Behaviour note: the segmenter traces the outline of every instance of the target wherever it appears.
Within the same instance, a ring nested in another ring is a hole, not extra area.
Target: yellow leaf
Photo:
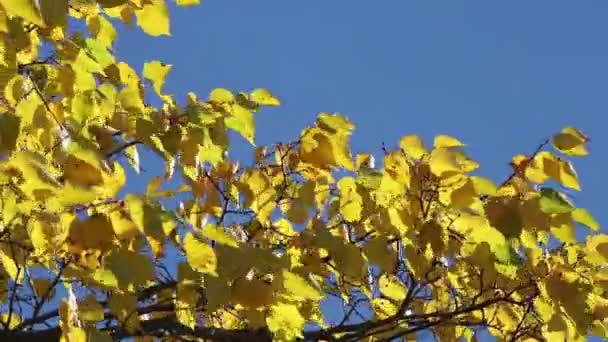
[[[318,115],[316,122],[317,126],[305,129],[302,133],[300,148],[301,154],[301,159],[303,162],[310,163],[323,169],[327,169],[333,167],[342,167],[348,170],[353,170],[354,167],[349,145],[351,131],[355,126],[347,119],[339,114],[334,114],[322,113]]]
[[[340,192],[340,212],[346,221],[351,222],[359,221],[361,218],[361,214],[362,210],[363,200],[361,196],[357,191],[357,186],[355,180],[351,177],[344,177],[339,181],[337,185]]]
[[[29,22],[41,27],[45,27],[45,24],[41,15],[38,8],[37,8],[34,0],[0,0],[0,4],[6,11],[9,15],[14,16],[20,17],[24,19]]]
[[[470,179],[473,183],[476,192],[481,195],[487,195],[492,196],[496,194],[497,190],[497,186],[490,180],[486,178],[478,176],[471,176]]]
[[[415,135],[408,135],[401,138],[400,143],[400,148],[404,151],[409,155],[415,159],[420,159],[427,154],[424,144],[422,140],[419,136]]]
[[[298,300],[321,300],[324,296],[320,291],[301,276],[286,270],[284,270],[282,274],[283,280],[283,288],[289,293],[291,298]]]
[[[246,200],[244,204],[258,214],[258,220],[263,223],[267,221],[276,206],[275,199],[276,192],[267,176],[259,170],[255,169],[250,169],[244,173],[241,180],[242,186],[242,190],[245,194]]]
[[[293,341],[302,337],[305,321],[298,309],[295,305],[283,303],[278,303],[270,307],[270,315],[265,319],[269,330],[273,333],[273,337],[278,341]]]
[[[124,150],[126,156],[129,164],[132,167],[136,174],[139,174],[141,171],[139,154],[136,145],[131,145]]]
[[[109,299],[108,304],[109,310],[117,319],[121,321],[126,330],[133,333],[139,326],[140,320],[138,315],[132,313],[137,312],[137,307],[138,303],[135,295],[113,291]]]
[[[257,308],[266,307],[274,301],[274,290],[272,285],[261,279],[255,277],[251,279],[247,278],[240,278],[234,281],[230,289],[230,294],[233,301],[247,308]]]
[[[239,246],[238,242],[235,237],[226,232],[225,230],[213,224],[207,224],[201,231],[201,235],[206,238],[227,246],[238,248]]]
[[[567,155],[574,156],[584,156],[588,154],[585,144],[588,140],[588,137],[574,127],[566,127],[559,133],[553,136],[552,141],[553,146],[559,151]]]
[[[278,106],[280,105],[280,101],[270,93],[267,89],[259,88],[253,91],[250,96],[251,100],[252,101],[260,105],[271,106]]]
[[[144,4],[143,8],[134,10],[137,18],[137,22],[144,32],[152,36],[161,36],[163,35],[170,36],[170,22],[168,9],[164,0],[149,0]]]
[[[40,298],[44,297],[53,298],[55,291],[55,287],[51,288],[51,282],[49,279],[39,278],[36,278],[32,279],[32,286],[34,290],[36,295]]]
[[[225,119],[225,123],[227,127],[234,130],[243,136],[250,144],[254,145],[255,131],[255,124],[254,120],[253,115],[250,111],[237,104],[232,106],[230,112],[230,116]]]
[[[379,278],[378,283],[379,291],[385,296],[397,302],[401,301],[405,298],[407,294],[407,290],[399,280],[399,279],[394,276],[384,274]]]
[[[151,260],[148,256],[122,248],[112,252],[105,260],[107,269],[111,271],[116,278],[119,288],[124,289],[130,289],[139,286],[146,285],[147,282],[154,279],[154,267],[152,264]]]
[[[409,187],[411,182],[410,175],[410,166],[403,154],[396,151],[394,151],[384,156],[384,170],[390,177],[396,181],[402,186]]]
[[[103,172],[101,173],[103,185],[100,188],[100,193],[106,197],[113,198],[119,193],[122,188],[126,183],[126,175],[124,170],[122,166],[116,161],[114,161],[112,167],[114,172]]]
[[[139,196],[132,194],[128,194],[125,198],[125,203],[131,218],[140,231],[144,232],[148,241],[152,248],[155,257],[159,257],[163,251],[165,236],[163,229],[163,224],[161,215],[162,211],[158,206],[155,206],[145,201]]]
[[[45,22],[48,27],[52,27],[57,26],[64,28],[67,22],[68,8],[68,0],[39,0],[40,7],[40,11]]]
[[[344,276],[349,277],[358,281],[362,280],[365,276],[367,272],[366,262],[361,254],[361,249],[353,244],[348,244],[346,245],[341,245],[337,248],[331,250],[331,256],[335,261],[338,269]]]
[[[431,152],[430,157],[429,165],[432,173],[438,176],[450,176],[462,172],[458,162],[457,163],[456,155],[450,149],[446,148],[437,148]]]
[[[113,243],[114,236],[114,232],[109,219],[106,215],[100,214],[95,214],[82,221],[78,220],[72,222],[69,231],[69,239],[72,244],[84,250],[91,249],[106,251],[110,249]]]
[[[576,237],[576,230],[572,222],[570,213],[566,213],[562,214],[555,214],[551,219],[551,231],[555,236],[560,241],[568,244],[577,242]]]
[[[7,15],[4,10],[0,10],[0,32],[4,33],[8,33],[8,20]],[[6,84],[5,83],[3,79],[0,83],[2,85]]]
[[[1,250],[0,251],[0,260],[3,264],[4,270],[15,282],[20,283],[23,279],[24,275],[22,271],[13,258],[8,255]]]
[[[73,156],[69,156],[64,165],[64,176],[66,180],[77,186],[88,187],[96,185],[101,185],[103,181],[100,170],[86,162]]]
[[[229,90],[224,88],[216,88],[211,91],[208,101],[210,102],[219,103],[231,103],[234,101],[234,97],[233,93]]]
[[[152,61],[144,64],[143,75],[144,78],[150,80],[157,95],[163,98],[162,88],[164,84],[166,77],[170,71],[173,65],[163,63],[159,61]]]
[[[179,322],[184,325],[193,329],[196,324],[196,319],[193,312],[199,299],[199,295],[196,286],[189,284],[181,283],[177,285],[176,293],[175,306],[176,317]]]
[[[102,46],[106,47],[110,47],[113,43],[116,38],[117,33],[112,23],[103,16],[89,16],[86,20],[87,27],[88,27],[91,33],[99,43]]]
[[[593,264],[598,265],[604,265],[608,264],[608,234],[600,234],[587,237],[586,246],[586,256],[587,260]]]
[[[159,176],[156,176],[151,178],[148,184],[145,192],[146,196],[149,196],[156,192],[160,189],[163,179],[163,178]]]
[[[475,188],[473,181],[467,179],[464,184],[460,187],[454,190],[450,194],[450,204],[456,209],[465,208],[469,207],[474,204],[477,198],[478,194]]]
[[[436,149],[441,148],[464,147],[465,145],[457,139],[448,135],[437,135],[434,140],[434,146]]]
[[[179,6],[185,6],[183,7],[190,6],[198,5],[200,4],[200,0],[176,0],[176,4]]]
[[[490,223],[494,227],[507,237],[519,237],[523,226],[523,218],[520,210],[521,204],[517,197],[508,197],[504,196],[502,197],[493,197],[489,199],[485,205],[485,212]]]
[[[110,8],[120,6],[125,4],[128,0],[97,0],[97,2],[105,8]]]
[[[217,257],[212,247],[207,244],[200,241],[189,232],[186,235],[184,239],[184,247],[187,259],[192,268],[202,273],[216,275],[217,261]]]
[[[570,214],[572,215],[572,219],[577,222],[586,226],[595,231],[598,231],[600,228],[599,224],[591,215],[586,209],[582,208],[577,208]]]
[[[569,161],[559,158],[547,151],[543,151],[535,158],[535,162],[539,169],[540,169],[550,178],[566,187],[577,190],[581,190],[578,181],[576,173],[572,165]]]
[[[89,293],[82,302],[78,304],[78,313],[80,319],[89,322],[94,322],[99,321],[104,319],[104,310],[103,305],[99,304],[98,300],[95,295]]]
[[[398,307],[388,300],[384,298],[373,298],[372,301],[372,307],[378,319],[383,319],[388,318],[393,316],[397,313]]]
[[[386,272],[390,272],[394,269],[397,260],[397,256],[395,252],[388,247],[388,239],[382,236],[380,236],[372,239],[367,242],[363,249],[365,255],[371,264],[377,265],[381,267],[382,271]]]
[[[373,155],[368,153],[359,153],[361,154],[357,154],[355,166],[356,170],[369,170],[374,168],[375,166],[375,159]]]
[[[9,317],[9,315],[7,312],[3,312],[5,313],[0,314],[0,323],[1,321],[4,326],[6,326],[8,322],[8,329],[12,329],[16,327],[20,324],[21,320],[19,316],[15,313],[13,313],[10,317],[11,318],[10,322],[8,321]]]
[[[560,182],[566,187],[576,190],[581,190],[576,172],[571,162],[566,160],[560,160],[560,165],[561,169],[560,176]]]

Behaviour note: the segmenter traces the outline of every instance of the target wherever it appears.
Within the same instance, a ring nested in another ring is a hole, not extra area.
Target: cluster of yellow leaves
[[[124,331],[137,332],[144,317],[132,313],[143,307],[142,290],[168,284],[159,274],[158,263],[173,263],[177,270],[174,285],[154,294],[155,304],[170,302],[174,307],[150,312],[153,318],[175,317],[184,327],[195,328],[202,324],[225,329],[268,327],[276,340],[290,341],[303,336],[306,323],[327,326],[319,307],[324,296],[335,295],[350,303],[355,293],[366,298],[377,321],[395,316],[406,299],[409,314],[425,317],[455,309],[455,302],[485,301],[503,290],[524,301],[531,281],[537,286],[530,303],[543,321],[542,336],[549,340],[578,340],[591,332],[608,337],[607,283],[608,237],[586,209],[576,207],[561,189],[581,189],[570,157],[587,155],[587,136],[570,126],[549,140],[559,155],[546,149],[512,158],[513,174],[504,185],[471,173],[480,166],[464,152],[465,144],[450,135],[436,135],[430,149],[418,135],[403,136],[396,149],[386,151],[378,168],[371,153],[351,154],[350,137],[355,125],[341,114],[320,113],[313,126],[304,129],[296,142],[255,148],[255,165],[243,167],[227,158],[230,129],[255,146],[255,114],[261,107],[281,105],[279,99],[263,88],[237,93],[218,87],[203,101],[191,93],[182,107],[163,88],[172,66],[155,60],[144,63],[141,73],[112,55],[116,21],[137,25],[151,36],[170,35],[168,8],[165,0],[0,0],[0,264],[2,301],[6,302],[10,284],[27,282],[38,299],[57,296],[50,278],[32,278],[30,269],[42,268],[57,276],[57,282],[73,296],[72,279],[88,291],[76,301],[64,297],[58,309],[63,341],[108,340],[110,335],[95,328],[109,314]],[[496,336],[507,339],[526,318],[525,307],[499,302],[470,312],[469,320],[497,317],[489,329]],[[139,145],[165,160],[165,177],[153,177],[144,191],[129,193],[126,164],[140,172]],[[472,339],[470,328],[438,326],[434,332],[445,340]],[[148,83],[163,103],[160,109],[148,105],[144,91]],[[11,329],[20,328],[24,318],[2,313],[2,322]],[[182,193],[190,195],[176,210],[165,208],[167,201]],[[413,284],[428,284],[430,292],[425,300],[415,297]],[[83,20],[85,32],[67,31],[69,20]],[[575,233],[581,224],[592,230],[583,242]],[[176,179],[182,183],[175,189],[165,189],[162,182]],[[404,327],[398,324],[377,336],[389,336]],[[199,0],[175,0],[181,6],[197,5]],[[51,56],[42,56],[42,43],[51,45]],[[101,305],[99,292],[112,291]],[[553,249],[556,240],[564,245]]]

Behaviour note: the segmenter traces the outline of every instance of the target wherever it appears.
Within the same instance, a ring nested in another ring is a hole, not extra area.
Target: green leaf
[[[513,264],[519,261],[519,257],[514,249],[509,242],[507,242],[494,246],[493,251],[497,261],[501,264]]]
[[[550,188],[543,187],[541,190],[540,206],[542,211],[548,214],[553,214],[566,213],[570,212],[574,210],[573,206],[562,193]]]

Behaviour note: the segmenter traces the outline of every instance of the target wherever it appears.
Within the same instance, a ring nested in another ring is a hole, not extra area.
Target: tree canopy
[[[587,155],[588,137],[575,127],[566,127],[529,152],[512,157],[512,175],[498,184],[475,171],[480,166],[465,152],[466,144],[446,134],[436,136],[431,144],[412,134],[377,152],[352,154],[349,141],[356,124],[340,113],[322,113],[293,140],[266,146],[255,146],[255,119],[265,107],[280,105],[280,99],[267,89],[230,90],[218,88],[202,97],[190,92],[179,97],[164,92],[164,81],[173,66],[153,59],[135,67],[117,59],[113,51],[117,25],[136,26],[150,36],[170,35],[170,18],[166,0],[0,0],[0,336],[1,340],[46,341],[109,341],[132,337],[137,339],[245,341],[266,340],[388,341],[398,337],[413,341],[421,332],[431,333],[442,341],[475,341],[481,328],[502,341],[581,341],[592,335],[608,338],[608,237],[586,209],[577,206],[567,193],[581,190],[572,160]],[[129,177],[151,165],[138,153],[154,153],[165,161],[164,176],[150,177],[147,189],[135,190]],[[233,131],[254,146],[254,161],[248,165],[228,157]],[[343,321],[327,322],[321,304],[329,296],[343,301]],[[199,0],[175,0],[178,6],[198,5]],[[152,98],[163,105],[151,106]]]

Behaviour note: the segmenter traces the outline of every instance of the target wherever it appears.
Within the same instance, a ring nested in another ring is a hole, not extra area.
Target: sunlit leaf
[[[559,133],[553,136],[552,141],[553,146],[559,151],[567,155],[576,156],[584,156],[588,154],[588,152],[586,149],[585,143],[589,140],[588,137],[574,127],[566,127]]]
[[[200,241],[189,232],[184,239],[184,248],[188,261],[193,268],[201,273],[216,274],[217,261],[217,257],[213,249],[207,244]]]
[[[586,226],[595,231],[599,231],[600,227],[599,223],[593,218],[589,212],[589,211],[583,208],[575,208],[572,212],[572,219],[577,222]]]
[[[418,159],[422,158],[427,152],[424,146],[424,144],[421,138],[415,135],[408,135],[403,137],[400,141],[400,145],[401,149],[413,157],[413,158]]]
[[[260,105],[269,106],[276,106],[280,105],[280,101],[270,93],[267,89],[259,88],[253,91],[250,96],[252,101]]]
[[[437,135],[434,140],[434,146],[436,149],[441,148],[461,147],[465,145],[457,139],[448,135],[442,135],[444,134],[440,135]]]
[[[27,21],[44,28],[45,24],[41,15],[38,9],[34,0],[0,0],[0,4],[6,11],[9,15],[21,17]]]
[[[150,0],[145,2],[143,8],[135,10],[135,15],[137,18],[137,22],[144,32],[152,36],[170,36],[170,23],[168,9],[164,0]]]
[[[378,282],[378,286],[381,293],[388,298],[397,302],[397,303],[405,298],[407,294],[407,290],[401,282],[395,277],[384,275],[379,278]]]
[[[273,305],[270,309],[270,314],[266,319],[268,327],[279,341],[292,341],[299,337],[302,337],[302,330],[304,327],[305,321],[295,305],[281,303]]]

